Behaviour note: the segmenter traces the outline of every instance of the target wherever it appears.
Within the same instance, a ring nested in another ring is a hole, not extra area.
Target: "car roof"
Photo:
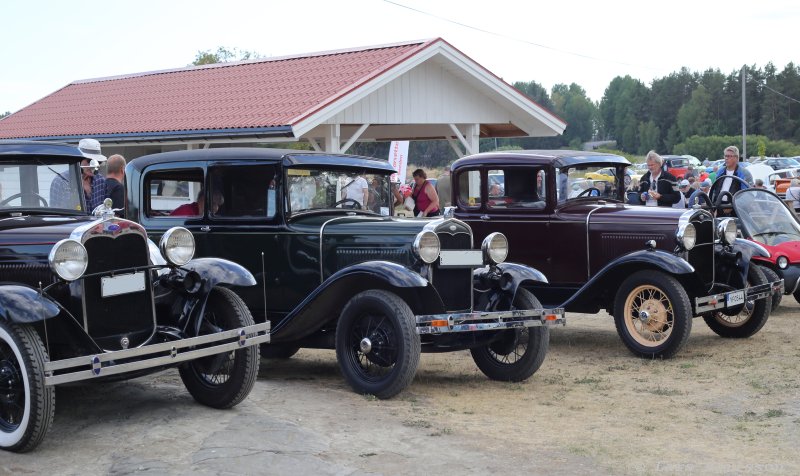
[[[0,140],[0,156],[36,155],[39,156],[53,156],[79,158],[82,160],[83,156],[76,146],[64,143],[40,141],[10,140]]]
[[[551,165],[558,168],[579,165],[593,164],[624,165],[630,165],[629,161],[624,157],[612,154],[587,151],[561,150],[508,150],[502,151],[481,153],[459,159],[454,162],[451,168],[455,170],[458,168],[479,165],[528,165],[532,164]]]
[[[132,166],[138,170],[142,170],[152,164],[189,162],[196,161],[267,161],[280,162],[285,166],[306,166],[317,165],[328,166],[332,165],[357,168],[391,173],[396,172],[386,160],[360,156],[290,149],[279,149],[251,147],[235,147],[233,148],[218,148],[178,151],[160,153],[143,156],[131,161]]]

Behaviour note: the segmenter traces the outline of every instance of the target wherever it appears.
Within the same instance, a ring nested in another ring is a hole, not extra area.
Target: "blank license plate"
[[[145,277],[144,272],[137,272],[137,273],[121,275],[110,277],[101,277],[101,293],[102,297],[107,297],[136,292],[145,291]]]
[[[726,299],[726,305],[729,307],[743,304],[745,301],[745,294],[743,289],[739,291],[731,292],[727,294]]]
[[[440,252],[440,267],[479,267],[483,265],[482,250],[444,250]]]

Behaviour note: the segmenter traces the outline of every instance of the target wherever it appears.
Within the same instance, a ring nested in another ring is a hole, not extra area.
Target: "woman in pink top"
[[[416,169],[412,174],[415,184],[414,192],[411,194],[415,202],[414,215],[417,216],[427,217],[440,215],[439,204],[439,198],[435,189],[427,180],[426,173],[421,169]]]

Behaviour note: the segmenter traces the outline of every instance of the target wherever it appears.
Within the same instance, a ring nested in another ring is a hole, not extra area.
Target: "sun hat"
[[[690,186],[690,184],[688,180],[686,179],[684,179],[680,181],[679,186],[681,188]]]
[[[83,156],[89,159],[96,159],[99,163],[107,160],[106,156],[102,155],[100,143],[94,139],[86,138],[80,140],[78,146],[79,150]]]
[[[706,179],[702,181],[700,186],[703,188],[707,187],[711,187],[712,183],[709,179]]]

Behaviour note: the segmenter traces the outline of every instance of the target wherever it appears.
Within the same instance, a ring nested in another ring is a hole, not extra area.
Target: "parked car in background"
[[[779,169],[769,174],[765,184],[767,188],[782,197],[785,196],[786,191],[789,187],[792,179],[800,177],[800,169]]]
[[[590,172],[585,175],[585,179],[598,180],[602,180],[611,184],[616,183],[616,169],[612,167],[607,167],[598,170],[595,172]],[[632,167],[625,168],[624,183],[625,188],[629,188],[634,178],[636,181],[640,180],[643,174],[633,172]]]
[[[674,155],[662,155],[663,163],[663,169],[673,175],[679,180],[684,178],[690,164],[689,160],[686,157]]]
[[[737,237],[736,221],[732,219],[717,221],[708,210],[624,205],[623,170],[631,164],[622,156],[589,152],[557,150],[553,151],[508,151],[474,155],[457,160],[452,166],[454,208],[447,213],[469,224],[478,238],[500,231],[507,236],[511,247],[508,258],[544,270],[549,281],[525,285],[547,306],[563,307],[571,312],[596,313],[603,309],[613,316],[620,338],[635,355],[646,357],[671,357],[681,349],[689,336],[693,316],[701,316],[713,331],[724,337],[748,337],[758,332],[768,319],[770,310],[767,300],[779,289],[780,281],[768,281],[758,266],[750,265],[750,257],[770,255],[761,245]],[[617,169],[616,181],[604,191],[590,187],[577,194],[569,193],[574,182],[586,183],[585,175],[609,167]],[[505,175],[505,197],[492,199],[488,192],[488,171]]]
[[[193,233],[199,256],[218,255],[241,263],[255,275],[258,287],[236,289],[259,322],[271,322],[271,344],[262,347],[262,355],[287,358],[303,347],[335,350],[344,378],[355,391],[389,399],[407,387],[415,376],[421,352],[443,352],[468,349],[479,369],[490,378],[503,381],[524,381],[538,369],[547,354],[550,326],[563,323],[563,309],[544,309],[523,284],[546,280],[543,274],[530,267],[505,261],[509,243],[497,232],[476,243],[469,225],[454,219],[401,219],[391,216],[394,200],[388,182],[394,171],[386,161],[353,156],[261,148],[222,148],[163,153],[138,158],[127,165],[127,216],[147,226],[154,239],[175,225],[184,227]],[[176,216],[174,206],[152,191],[154,182],[187,182],[205,204],[192,216]],[[367,201],[342,195],[350,185],[364,181],[379,192]]]
[[[253,388],[259,366],[259,344],[268,341],[268,323],[255,324],[243,301],[228,287],[255,285],[253,275],[233,262],[213,258],[193,259],[195,248],[190,231],[180,227],[164,228],[158,247],[148,239],[147,231],[137,223],[115,217],[108,198],[93,217],[86,212],[80,166],[83,156],[76,146],[38,142],[0,141],[0,181],[3,195],[0,199],[0,400],[0,449],[21,452],[31,450],[42,441],[54,417],[55,386],[78,381],[106,382],[131,378],[177,366],[184,385],[197,402],[216,408],[229,408],[241,402]]]
[[[800,162],[794,158],[786,157],[772,157],[764,159],[761,163],[770,167],[774,170],[785,169],[800,169]]]

